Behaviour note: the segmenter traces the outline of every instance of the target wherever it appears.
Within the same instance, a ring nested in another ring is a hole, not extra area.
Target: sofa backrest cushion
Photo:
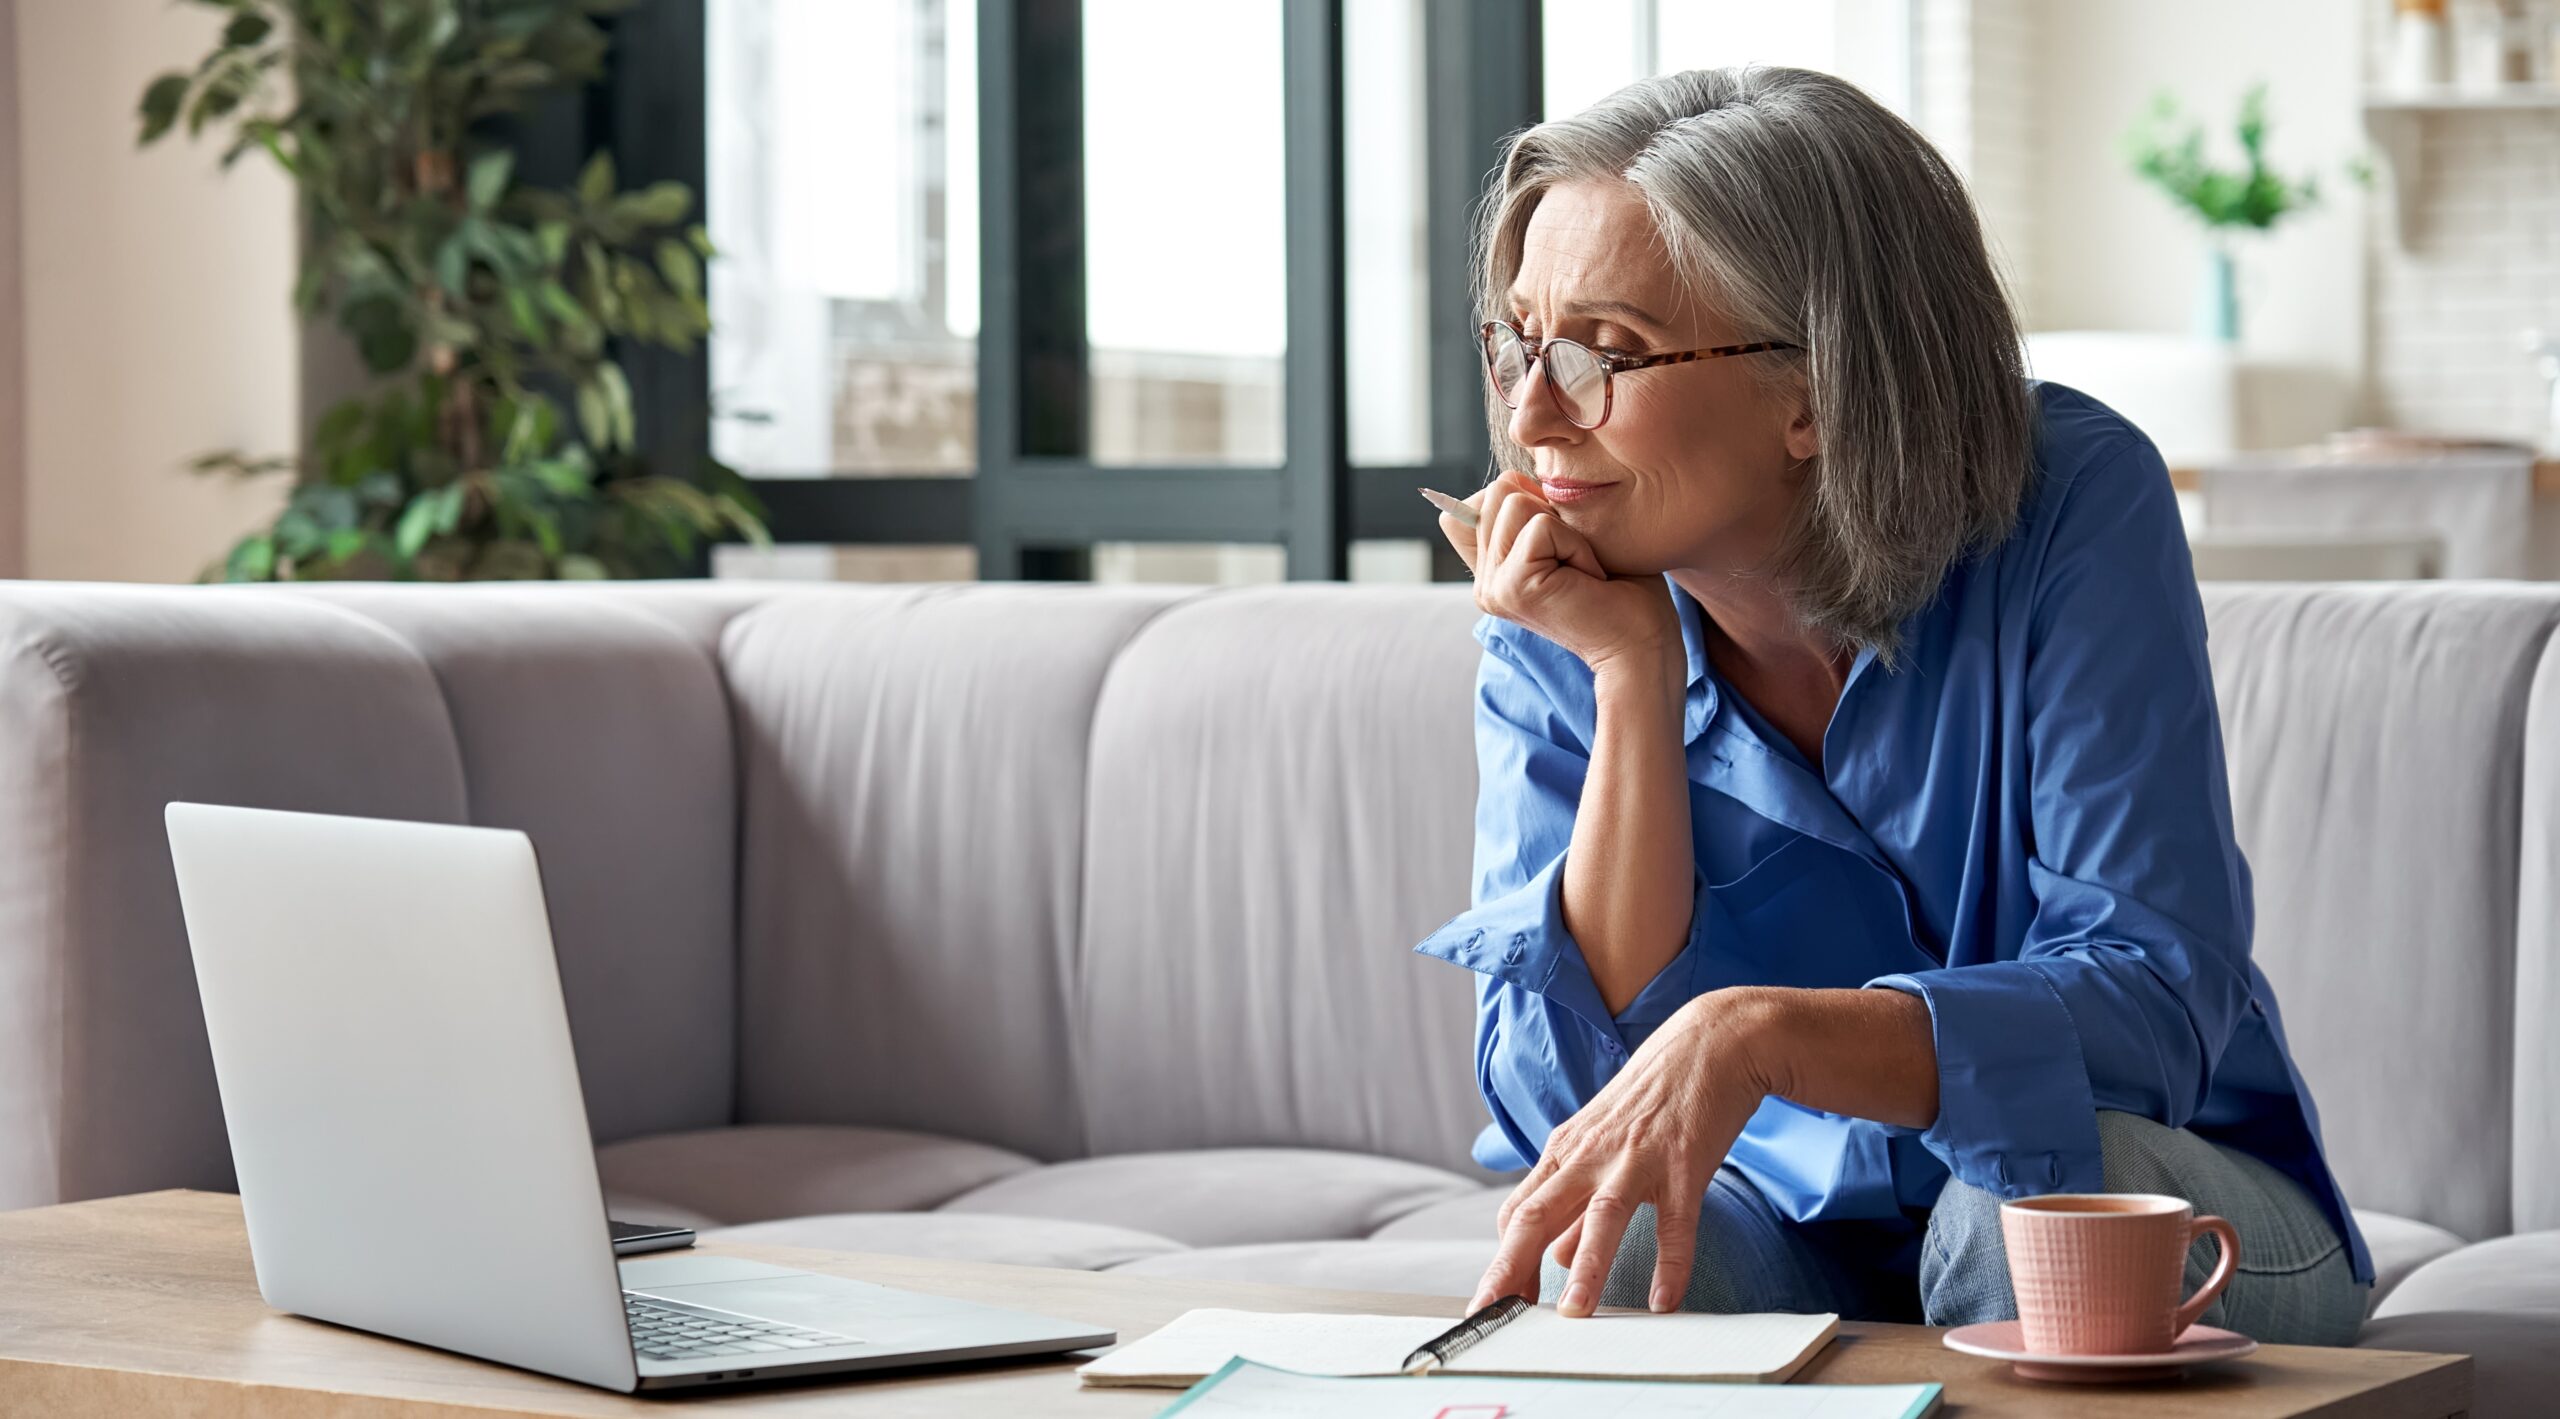
[[[1086,767],[1096,699],[1120,649],[1152,617],[1194,591],[1163,588],[988,584],[834,588],[774,599],[730,621],[721,650],[732,697],[741,773],[740,1121],[869,1124],[951,1134],[1054,1159],[1086,1151],[1068,1010],[1082,901]]]
[[[2529,690],[2560,608],[2555,588],[2504,583],[2304,586],[2206,584],[2209,645],[2228,752],[2236,828],[2255,877],[2256,958],[2273,983],[2295,1057],[2313,1089],[2333,1163],[2352,1204],[2428,1221],[2474,1239],[2510,1230],[2519,825]]]
[[[436,680],[460,759],[468,822],[525,831],[536,846],[591,1128],[598,1143],[728,1123],[734,1106],[737,1035],[734,935],[737,794],[727,700],[704,611],[740,606],[732,592],[671,599],[649,586],[448,586],[321,585],[299,589],[382,624],[420,655]],[[697,615],[672,621],[658,612],[660,600]]]
[[[1472,1079],[1473,976],[1409,948],[1467,904],[1475,776],[1470,702],[1480,648],[1468,631],[1478,615],[1466,587],[1389,588],[1302,584],[1216,592],[1158,616],[1119,654],[1095,714],[1076,1019],[1084,1106],[1095,1152],[1272,1144],[1357,1149],[1468,1169],[1467,1144],[1487,1119]]]

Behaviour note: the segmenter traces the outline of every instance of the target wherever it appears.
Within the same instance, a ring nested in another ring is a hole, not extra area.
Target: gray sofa
[[[839,1248],[1462,1294],[1485,1262],[1502,1181],[1472,1166],[1471,979],[1405,949],[1465,904],[1472,793],[1473,606],[1464,587],[753,586],[161,588],[1,583],[0,596],[0,1208],[231,1179],[159,818],[171,798],[524,828],[538,844],[603,1177],[626,1215],[685,1219],[715,1235]],[[2484,1414],[2560,1381],[2560,839],[2560,588],[2454,584],[2205,588],[2239,824],[2257,878],[2260,958],[2277,985],[2340,1170],[2385,1274],[2366,1344],[2476,1351]]]

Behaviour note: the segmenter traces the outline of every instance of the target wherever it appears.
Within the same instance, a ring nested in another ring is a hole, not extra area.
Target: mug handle
[[[2206,1215],[2193,1218],[2188,1233],[2189,1245],[2200,1234],[2212,1234],[2219,1242],[2219,1259],[2213,1271],[2196,1293],[2179,1307],[2172,1317],[2171,1338],[2173,1342],[2195,1323],[2200,1316],[2226,1287],[2235,1269],[2238,1256],[2238,1240],[2232,1224],[2218,1216]]]

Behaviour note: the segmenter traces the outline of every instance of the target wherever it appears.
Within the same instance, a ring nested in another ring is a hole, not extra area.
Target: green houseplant
[[[2275,173],[2266,163],[2266,85],[2252,86],[2241,99],[2235,132],[2245,165],[2238,169],[2216,167],[2206,160],[2204,127],[2185,120],[2174,96],[2163,90],[2121,139],[2125,156],[2138,176],[2155,186],[2204,224],[2209,236],[2209,267],[2198,314],[2199,332],[2229,344],[2239,337],[2239,315],[2234,260],[2234,238],[2243,233],[2269,231],[2287,216],[2315,207],[2320,199],[2315,177],[2292,181]]]
[[[327,312],[351,339],[374,384],[320,416],[303,459],[212,453],[195,462],[201,472],[296,475],[289,501],[273,524],[240,540],[207,579],[258,580],[351,577],[438,580],[657,576],[682,569],[702,539],[734,534],[764,540],[760,510],[740,477],[716,463],[682,472],[649,468],[635,446],[631,387],[614,353],[620,341],[686,350],[709,333],[702,266],[712,249],[679,182],[622,191],[608,156],[599,153],[567,191],[516,182],[513,153],[491,135],[491,120],[600,73],[608,37],[597,21],[627,0],[192,0],[228,15],[217,46],[192,70],[159,76],[142,95],[140,143],[226,127],[225,167],[254,151],[273,159],[298,185],[307,232],[295,301],[307,318]]]

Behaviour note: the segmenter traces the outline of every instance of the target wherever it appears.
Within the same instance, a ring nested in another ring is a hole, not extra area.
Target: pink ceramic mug
[[[2046,1355],[2163,1354],[2225,1288],[2240,1255],[2235,1230],[2220,1216],[2198,1216],[2182,1198],[2143,1194],[2057,1194],[2005,1202],[2000,1210],[2003,1234],[2026,1350]],[[2220,1260],[2197,1294],[2180,1302],[2184,1263],[2194,1237],[2205,1232],[2219,1238]]]

